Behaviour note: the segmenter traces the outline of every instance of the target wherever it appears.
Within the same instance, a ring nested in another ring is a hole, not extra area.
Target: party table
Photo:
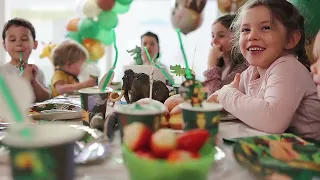
[[[253,129],[247,126],[239,121],[224,121],[220,123],[219,138],[219,148],[225,153],[225,157],[218,161],[214,163],[210,171],[209,178],[207,179],[223,179],[225,180],[240,179],[252,180],[258,178],[252,174],[245,168],[239,165],[235,159],[233,155],[233,149],[231,145],[224,144],[222,138],[243,137],[247,136],[264,135],[265,133],[260,132]],[[128,180],[129,178],[128,173],[122,159],[121,151],[120,134],[119,132],[116,132],[115,138],[111,143],[111,152],[109,156],[103,162],[94,164],[86,165],[78,165],[76,168],[76,179],[79,180]],[[0,180],[11,180],[10,171],[10,167],[8,163],[2,158],[9,158],[7,157],[1,157],[0,164]],[[76,125],[81,125],[82,123],[81,119],[75,119],[77,120],[56,121],[53,123],[60,123]],[[108,111],[112,111],[112,107],[107,107]]]

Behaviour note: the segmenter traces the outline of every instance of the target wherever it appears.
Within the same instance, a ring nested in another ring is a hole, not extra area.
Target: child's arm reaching
[[[54,86],[58,92],[59,94],[63,94],[73,92],[80,89],[88,87],[91,87],[96,85],[96,79],[92,78],[90,78],[90,79],[84,82],[80,83],[71,84],[67,84],[63,81],[62,80],[55,83]]]
[[[253,128],[269,133],[283,133],[289,126],[293,116],[301,101],[304,96],[306,83],[303,80],[303,73],[301,69],[293,71],[292,67],[286,63],[280,63],[272,69],[270,73],[266,75],[268,79],[264,91],[265,91],[263,99],[253,97],[246,95],[238,90],[237,87],[228,85],[223,87],[219,92],[218,98],[219,102],[223,105],[226,110]]]

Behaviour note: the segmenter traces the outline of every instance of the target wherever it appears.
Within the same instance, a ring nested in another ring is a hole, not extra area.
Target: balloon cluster
[[[100,59],[104,54],[104,46],[112,44],[113,40],[113,29],[117,26],[118,22],[118,18],[117,14],[124,14],[128,11],[133,0],[80,0],[77,5],[77,11],[85,16],[81,18],[76,18],[69,21],[66,28],[68,32],[66,37],[70,39],[74,40],[81,44],[88,50],[89,54],[89,59],[92,61],[96,61]]]
[[[183,34],[186,34],[199,28],[203,21],[202,12],[207,2],[207,0],[173,0],[175,1],[171,16],[171,21],[174,28],[179,28]]]

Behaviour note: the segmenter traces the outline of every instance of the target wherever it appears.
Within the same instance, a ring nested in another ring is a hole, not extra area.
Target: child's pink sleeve
[[[269,73],[265,75],[267,79],[265,87],[262,91],[265,91],[263,99],[258,98],[247,95],[235,88],[229,86],[225,86],[219,90],[218,101],[223,105],[226,110],[242,121],[255,129],[269,133],[283,133],[289,126],[292,118],[301,101],[304,96],[305,91],[303,87],[304,86],[303,81],[296,78],[299,73],[286,68],[285,63],[281,63],[272,69]],[[248,78],[242,75],[241,78]],[[248,85],[247,82],[244,86]]]

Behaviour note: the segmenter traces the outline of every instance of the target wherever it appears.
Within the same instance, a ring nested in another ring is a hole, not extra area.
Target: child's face
[[[216,22],[212,27],[212,36],[211,45],[220,45],[221,47],[221,51],[224,53],[229,53],[231,49],[231,34],[228,28],[227,28],[219,22]]]
[[[271,20],[271,12],[267,7],[263,6],[256,6],[245,11],[241,24],[240,31],[240,48],[241,52],[249,63],[250,65],[257,66],[263,69],[267,69],[275,60],[284,55],[285,51],[286,41],[286,30],[282,23],[275,18]]]
[[[85,60],[83,59],[81,60],[80,60],[72,64],[67,65],[68,71],[69,72],[73,74],[74,75],[78,76],[80,74],[83,63],[84,65]]]
[[[20,53],[21,51],[23,56],[23,60],[28,61],[30,55],[32,51],[32,50],[37,48],[37,41],[34,41],[30,30],[29,29],[22,26],[18,26],[12,25],[6,32],[6,36],[3,45],[5,49],[9,54],[10,55],[12,60],[15,61],[19,61],[20,59]]]

